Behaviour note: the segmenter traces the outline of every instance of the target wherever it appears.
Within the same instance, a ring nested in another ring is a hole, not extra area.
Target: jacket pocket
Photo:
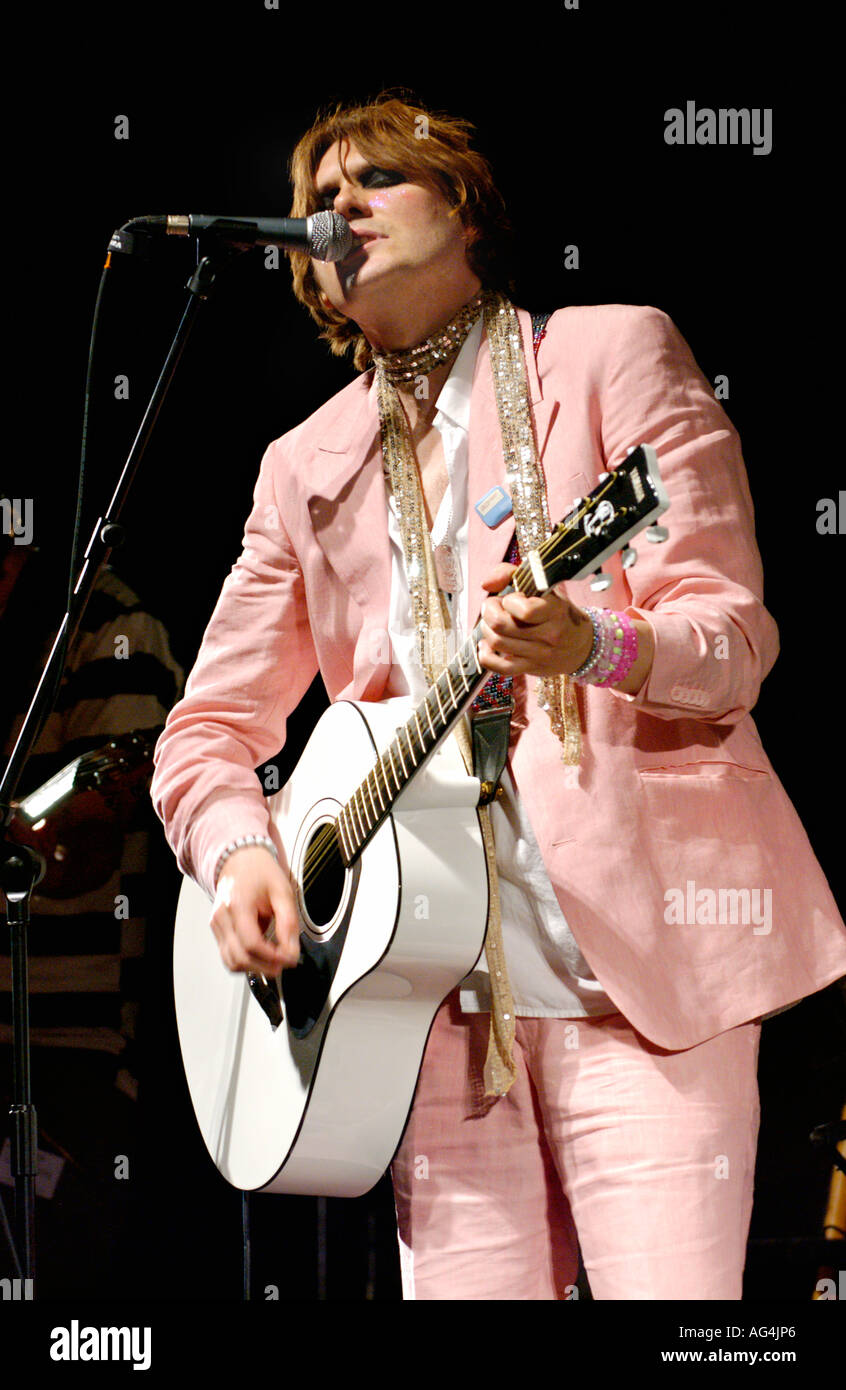
[[[734,762],[713,760],[672,764],[658,764],[637,769],[638,777],[646,780],[677,777],[708,779],[727,779],[747,781],[771,780],[771,772],[767,769]]]

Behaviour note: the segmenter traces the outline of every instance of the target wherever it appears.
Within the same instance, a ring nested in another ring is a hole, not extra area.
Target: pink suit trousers
[[[596,1019],[517,1018],[516,1027],[517,1079],[504,1099],[485,1102],[481,1078],[490,1021],[488,1014],[462,1015],[454,993],[440,1009],[431,1032],[410,1121],[393,1164],[404,1297],[431,1300],[551,1300],[576,1298],[579,1245],[594,1300],[739,1300],[751,1210],[759,1117],[757,1070],[760,1021],[740,1025],[687,1050],[667,1051],[642,1038],[618,1012]]]

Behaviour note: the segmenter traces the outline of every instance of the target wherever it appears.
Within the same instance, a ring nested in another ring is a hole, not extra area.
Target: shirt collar
[[[457,426],[465,431],[469,429],[471,397],[476,357],[481,340],[483,325],[481,315],[468,335],[457,356],[451,371],[438,396],[435,424],[439,423],[438,416],[444,416]]]

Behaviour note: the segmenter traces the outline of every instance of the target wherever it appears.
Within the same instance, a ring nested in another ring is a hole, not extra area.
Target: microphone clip
[[[130,222],[114,231],[108,244],[108,252],[139,256],[142,260],[152,260],[155,242],[154,238],[147,232],[139,230],[129,230],[134,225]]]

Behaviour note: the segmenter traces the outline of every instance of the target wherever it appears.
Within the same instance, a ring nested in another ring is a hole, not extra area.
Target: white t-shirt
[[[496,846],[504,948],[516,1013],[523,1016],[574,1017],[597,1016],[617,1011],[589,968],[562,913],[548,878],[533,831],[506,767],[501,782],[505,794],[490,805]],[[468,471],[468,436],[473,372],[482,332],[481,320],[470,332],[439,395],[433,423],[441,434],[448,485],[432,530],[432,543],[451,545],[457,559],[459,586],[450,603],[455,641],[460,646],[470,631],[467,609]],[[393,652],[393,665],[387,693],[421,700],[429,687],[415,652],[415,632],[395,501],[388,483],[386,490],[392,565],[389,629]],[[466,1012],[488,1011],[490,1004],[489,980],[484,956],[461,986],[461,1007]]]

